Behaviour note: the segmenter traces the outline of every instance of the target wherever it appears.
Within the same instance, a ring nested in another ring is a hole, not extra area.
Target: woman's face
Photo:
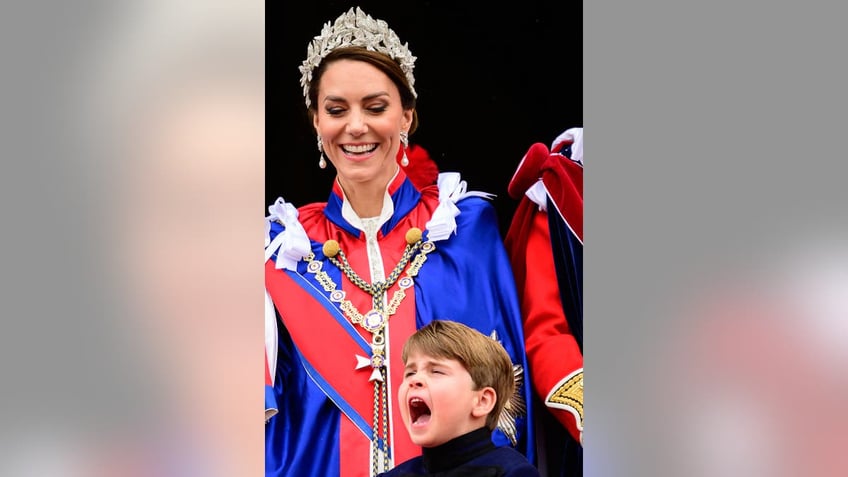
[[[396,155],[400,146],[400,133],[409,129],[412,118],[412,111],[403,109],[398,88],[387,75],[368,63],[351,60],[340,60],[328,65],[321,78],[318,92],[317,111],[314,117],[314,125],[323,142],[324,153],[336,169],[342,187],[348,190],[357,186],[379,183],[384,187],[397,171]]]

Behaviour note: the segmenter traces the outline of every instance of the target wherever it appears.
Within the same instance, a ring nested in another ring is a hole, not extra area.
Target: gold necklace
[[[435,246],[431,241],[423,242],[421,229],[412,227],[405,236],[407,244],[400,260],[384,282],[368,283],[353,270],[336,240],[327,240],[323,246],[323,253],[356,286],[372,296],[372,309],[364,314],[358,310],[326,272],[322,270],[323,263],[315,259],[314,253],[310,252],[304,259],[307,263],[307,271],[314,274],[317,281],[330,295],[330,300],[337,304],[353,325],[359,325],[372,335],[371,348],[372,354],[370,358],[356,356],[358,363],[356,370],[370,365],[373,369],[369,381],[374,381],[372,433],[372,449],[373,475],[388,469],[387,457],[390,452],[388,444],[388,393],[386,389],[385,342],[384,329],[390,317],[395,314],[406,294],[405,290],[414,284],[414,280],[427,258],[427,254],[435,250]],[[394,292],[384,310],[383,296],[397,281],[399,288]],[[409,265],[403,278],[398,279],[408,263]],[[378,439],[379,434],[383,440]]]
[[[373,334],[382,331],[391,315],[395,313],[406,294],[405,290],[413,285],[415,277],[426,260],[428,254],[435,250],[435,245],[431,242],[423,242],[421,229],[411,228],[406,235],[407,245],[400,260],[386,279],[372,284],[365,281],[353,270],[337,241],[330,239],[323,244],[324,255],[343,272],[354,285],[372,296],[373,308],[365,314],[361,313],[338,287],[329,275],[324,271],[322,262],[315,260],[314,253],[309,253],[304,259],[307,263],[307,271],[314,274],[317,281],[330,295],[330,300],[339,304],[340,308],[353,324],[358,325]],[[383,310],[383,295],[396,281],[399,286]],[[399,278],[401,273],[409,262],[412,261],[403,278]]]

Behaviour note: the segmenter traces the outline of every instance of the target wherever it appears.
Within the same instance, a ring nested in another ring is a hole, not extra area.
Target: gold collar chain
[[[431,241],[423,242],[421,229],[411,228],[405,236],[407,244],[400,260],[384,282],[368,283],[353,270],[336,240],[327,240],[323,246],[323,253],[356,286],[372,296],[372,309],[364,314],[358,310],[326,272],[322,270],[323,262],[315,260],[315,254],[311,252],[303,258],[307,263],[307,271],[314,274],[316,279],[326,291],[330,293],[330,300],[337,304],[353,325],[359,325],[372,334],[371,348],[372,354],[370,358],[356,355],[358,363],[356,370],[369,366],[373,369],[369,380],[374,382],[371,457],[373,462],[372,476],[389,469],[387,460],[390,450],[388,442],[389,394],[386,383],[387,375],[384,330],[389,318],[395,313],[406,295],[405,290],[413,286],[414,280],[427,258],[428,254],[435,250],[435,245]],[[397,282],[399,287],[384,308],[384,295]],[[405,268],[405,277],[399,277]]]
[[[326,272],[322,270],[323,263],[315,259],[314,252],[303,258],[307,263],[307,271],[314,274],[317,281],[330,295],[330,300],[339,304],[340,308],[353,324],[359,325],[372,334],[380,332],[385,326],[390,316],[395,313],[406,294],[405,290],[414,284],[413,277],[417,276],[429,253],[435,250],[435,245],[431,242],[423,242],[420,229],[412,228],[406,234],[407,244],[402,257],[385,281],[377,282],[372,284],[365,281],[353,270],[344,254],[335,240],[329,240],[324,243],[323,250],[326,257],[344,273],[353,284],[372,296],[373,308],[364,315],[358,310]],[[396,281],[399,287],[383,310],[383,295]],[[404,278],[399,277],[409,263]]]

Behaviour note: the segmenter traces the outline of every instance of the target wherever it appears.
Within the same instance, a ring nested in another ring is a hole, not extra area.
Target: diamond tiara
[[[365,14],[360,8],[356,7],[338,17],[332,25],[328,21],[324,26],[320,35],[316,36],[308,46],[307,57],[299,68],[302,76],[300,81],[307,108],[312,105],[308,95],[309,87],[312,80],[312,72],[330,52],[338,48],[356,46],[383,53],[398,62],[408,82],[413,96],[417,97],[414,87],[413,69],[416,58],[411,53],[407,44],[402,44],[394,31],[390,29],[385,21],[373,19],[370,15]]]

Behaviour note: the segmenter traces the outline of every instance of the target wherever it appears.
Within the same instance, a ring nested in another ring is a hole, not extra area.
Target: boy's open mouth
[[[430,421],[431,411],[423,399],[414,397],[409,400],[410,420],[412,424],[417,424],[422,425]]]

